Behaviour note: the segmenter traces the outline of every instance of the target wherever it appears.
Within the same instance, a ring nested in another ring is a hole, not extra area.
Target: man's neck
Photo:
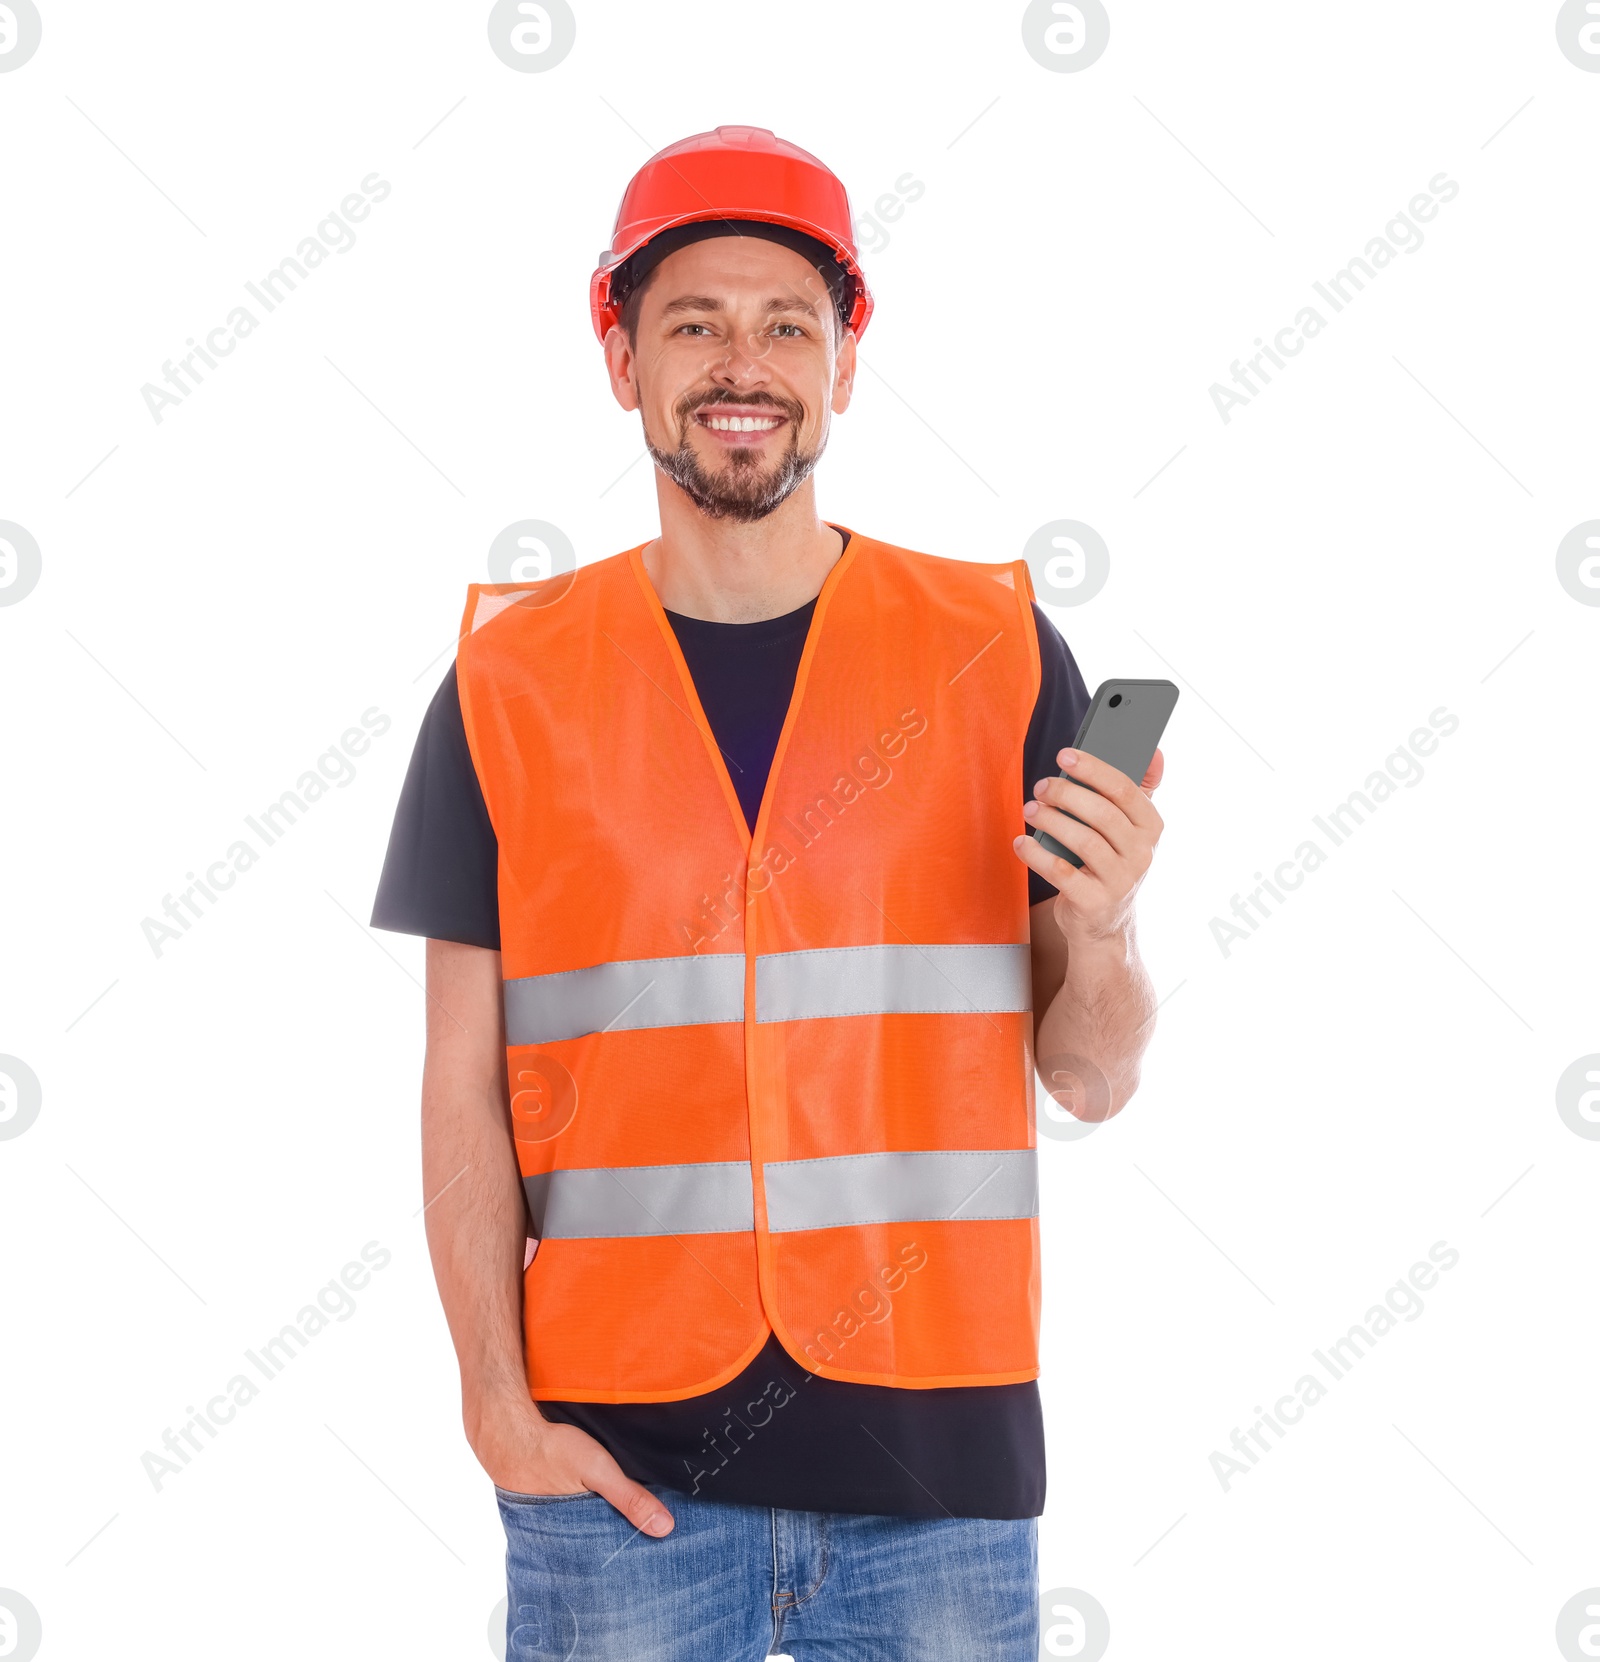
[[[828,574],[843,552],[845,538],[818,518],[809,480],[766,519],[750,523],[706,518],[675,486],[661,496],[662,535],[644,546],[641,558],[663,608],[691,618],[732,623],[759,621],[793,612],[816,598]]]

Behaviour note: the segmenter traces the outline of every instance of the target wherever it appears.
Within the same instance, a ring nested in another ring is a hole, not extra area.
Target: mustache
[[[803,419],[804,406],[768,395],[739,396],[729,393],[703,397],[695,396],[683,401],[679,408],[680,424],[686,424],[701,410],[713,410],[720,406],[729,405],[769,409],[798,423]]]

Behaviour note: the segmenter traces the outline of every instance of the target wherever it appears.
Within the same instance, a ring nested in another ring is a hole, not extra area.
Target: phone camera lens
[[[1108,702],[1111,707],[1117,707],[1123,702],[1123,696],[1119,693],[1111,696]]]

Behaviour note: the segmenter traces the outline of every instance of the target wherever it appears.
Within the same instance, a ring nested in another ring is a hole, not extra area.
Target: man
[[[1068,648],[1032,598],[1026,566],[919,555],[818,519],[811,473],[850,394],[871,297],[858,267],[845,189],[814,157],[760,129],[723,127],[660,152],[630,184],[590,298],[615,398],[640,416],[656,472],[661,534],[636,549],[535,583],[472,587],[456,663],[429,707],[403,792],[372,922],[428,936],[423,1166],[429,1248],[461,1370],[465,1433],[496,1489],[508,1541],[508,1657],[584,1661],[741,1662],[766,1656],[1032,1660],[1038,1649],[1036,1534],[1045,1480],[1037,1378],[1038,1247],[1033,1058],[1073,1054],[1106,1077],[1108,1115],[1132,1095],[1155,1004],[1134,944],[1133,897],[1158,842],[1159,753],[1141,788],[1098,760],[1065,752],[1088,698]],[[1021,833],[1032,823],[1075,850],[1081,870]],[[952,318],[983,297],[951,292]]]

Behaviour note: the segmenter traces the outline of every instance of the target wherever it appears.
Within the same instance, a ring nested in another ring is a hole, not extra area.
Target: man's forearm
[[[423,1110],[423,1171],[426,1230],[435,1279],[460,1366],[464,1412],[470,1420],[487,1398],[505,1394],[527,1397],[522,1322],[522,1277],[527,1228],[521,1182],[499,1090],[436,1076],[431,1068],[425,1072]]]
[[[1093,1065],[1106,1078],[1110,1101],[1102,1107],[1091,1079],[1083,1080],[1090,1117],[1101,1118],[1119,1111],[1133,1095],[1138,1085],[1140,1061],[1152,1035],[1156,1005],[1153,986],[1138,953],[1132,916],[1125,927],[1103,938],[1068,944],[1064,980],[1038,1023],[1035,1037],[1036,1061],[1047,1082],[1052,1058],[1074,1057]]]
[[[470,1437],[484,1404],[494,1398],[528,1400],[523,1347],[522,1276],[526,1238],[525,1206],[507,1099],[499,953],[452,943],[429,941],[427,969],[427,1047],[422,1090],[422,1157],[426,1231],[435,1279],[460,1366],[464,1409]]]

